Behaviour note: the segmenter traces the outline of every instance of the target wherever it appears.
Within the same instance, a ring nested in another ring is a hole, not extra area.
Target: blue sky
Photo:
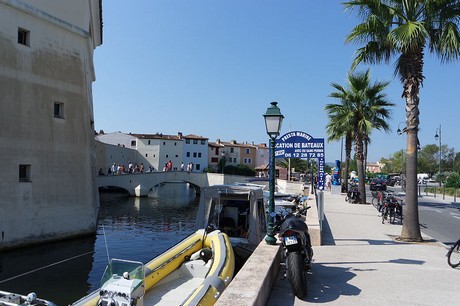
[[[272,100],[277,102],[285,118],[281,134],[296,130],[303,131],[316,138],[326,138],[327,115],[323,108],[326,104],[339,102],[327,97],[333,90],[332,81],[346,86],[346,77],[357,46],[344,44],[346,36],[357,22],[356,16],[345,11],[340,1],[332,0],[318,1],[296,0],[138,0],[130,2],[119,0],[105,0],[103,4],[103,45],[95,50],[96,80],[93,85],[93,99],[96,130],[108,132],[120,131],[130,133],[196,134],[214,140],[262,143],[269,143],[262,116]],[[437,143],[434,138],[437,128],[442,124],[442,143],[460,150],[459,130],[455,124],[459,123],[459,63],[445,65],[428,53],[425,56],[424,74],[426,78],[421,93],[419,138],[422,146]],[[391,133],[374,132],[369,150],[369,161],[376,161],[406,147],[406,135],[398,136],[396,132],[399,123],[405,121],[405,101],[401,98],[402,88],[398,78],[393,78],[394,66],[390,65],[360,66],[358,72],[370,68],[373,81],[392,81],[386,92],[390,101],[397,105],[392,110]],[[326,143],[326,162],[341,158],[340,142]]]

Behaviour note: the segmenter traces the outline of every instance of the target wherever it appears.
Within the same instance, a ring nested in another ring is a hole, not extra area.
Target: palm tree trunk
[[[423,50],[419,50],[416,54],[406,55],[413,59],[408,67],[412,68],[408,72],[405,79],[403,96],[406,98],[406,124],[407,140],[406,163],[406,191],[404,213],[404,221],[400,238],[401,240],[418,241],[422,241],[419,222],[417,183],[417,153],[418,137],[419,115],[419,91],[420,85],[423,79],[422,73],[423,67]]]
[[[362,137],[359,132],[358,133],[356,128],[355,131],[355,157],[357,162],[358,176],[358,190],[360,194],[361,204],[366,204],[365,180],[365,176],[363,158],[363,142]]]
[[[348,193],[348,179],[349,167],[351,158],[352,142],[351,133],[347,133],[345,140],[345,144],[346,158],[345,162],[344,175],[343,179],[345,186],[345,192]]]
[[[418,186],[417,181],[417,132],[412,130],[407,132],[407,144],[406,167],[406,191],[404,213],[404,221],[400,238],[403,240],[418,241],[422,240],[419,223],[418,200],[418,195],[417,190]]]

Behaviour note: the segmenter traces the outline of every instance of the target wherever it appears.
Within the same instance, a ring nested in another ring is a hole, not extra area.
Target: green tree
[[[276,161],[276,165],[287,169],[293,169],[297,172],[301,172],[303,173],[306,171],[307,167],[307,161],[303,160],[299,158],[293,158],[287,159],[289,158],[285,158],[283,159],[277,159]]]
[[[439,149],[437,145],[432,144],[428,144],[422,148],[421,149],[418,153],[418,172],[421,173],[427,173],[431,176],[436,173],[438,172],[438,159]]]
[[[370,71],[368,70],[363,73],[348,73],[347,84],[346,88],[336,83],[330,85],[337,90],[328,96],[340,100],[340,104],[327,104],[324,109],[328,112],[329,122],[327,127],[327,131],[332,130],[331,126],[336,125],[336,133],[342,130],[348,130],[353,137],[355,157],[356,158],[358,174],[358,188],[361,195],[361,204],[366,202],[365,184],[364,151],[364,141],[370,141],[369,135],[373,129],[386,130],[390,130],[387,121],[390,117],[390,107],[394,105],[387,100],[383,90],[388,86],[389,82],[376,82],[372,85]],[[329,135],[333,135],[332,131]]]
[[[404,173],[405,167],[405,154],[404,150],[400,150],[394,153],[387,159],[382,158],[381,161],[384,165],[382,169],[382,172],[389,173]]]
[[[460,186],[460,174],[456,173],[451,173],[447,179],[446,184],[445,186],[449,188],[459,188]]]
[[[396,62],[395,75],[398,75],[403,86],[403,96],[406,101],[406,128],[407,138],[406,171],[406,214],[400,238],[404,240],[422,241],[419,223],[417,185],[417,153],[419,122],[419,91],[423,81],[424,53],[426,49],[440,58],[442,63],[457,60],[460,56],[460,35],[458,26],[460,19],[460,2],[456,0],[355,0],[344,2],[345,9],[358,10],[358,15],[363,22],[354,27],[346,39],[347,42],[354,42],[362,46],[356,51],[356,56],[352,65],[352,69],[362,62],[371,64],[384,62],[388,63],[392,58],[397,57]]]

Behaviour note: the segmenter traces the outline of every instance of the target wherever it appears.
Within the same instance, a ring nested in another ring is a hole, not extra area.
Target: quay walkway
[[[308,279],[308,295],[303,299],[299,299],[292,294],[288,281],[283,277],[284,267],[279,264],[280,245],[269,246],[263,240],[258,248],[219,299],[216,305],[265,305],[269,306],[318,304],[331,305],[458,305],[460,298],[460,268],[453,269],[446,263],[447,246],[422,233],[425,243],[409,243],[399,242],[394,239],[401,233],[402,224],[382,224],[375,208],[371,205],[349,204],[344,201],[344,195],[339,195],[324,191],[324,206],[325,218],[322,229],[320,246],[314,246],[314,261]],[[445,201],[445,205],[451,205],[451,201]],[[313,198],[309,205],[315,205]]]

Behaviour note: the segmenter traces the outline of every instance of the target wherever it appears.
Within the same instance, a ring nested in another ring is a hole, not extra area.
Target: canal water
[[[195,196],[195,190],[184,183],[168,183],[154,189],[148,197],[140,198],[129,197],[122,193],[101,193],[97,235],[56,243],[52,243],[0,253],[0,290],[24,294],[34,292],[40,297],[52,301],[58,305],[68,305],[90,292],[96,290],[108,261],[108,257],[140,261],[144,263],[161,253],[194,231],[195,221],[198,206],[199,198]]]

